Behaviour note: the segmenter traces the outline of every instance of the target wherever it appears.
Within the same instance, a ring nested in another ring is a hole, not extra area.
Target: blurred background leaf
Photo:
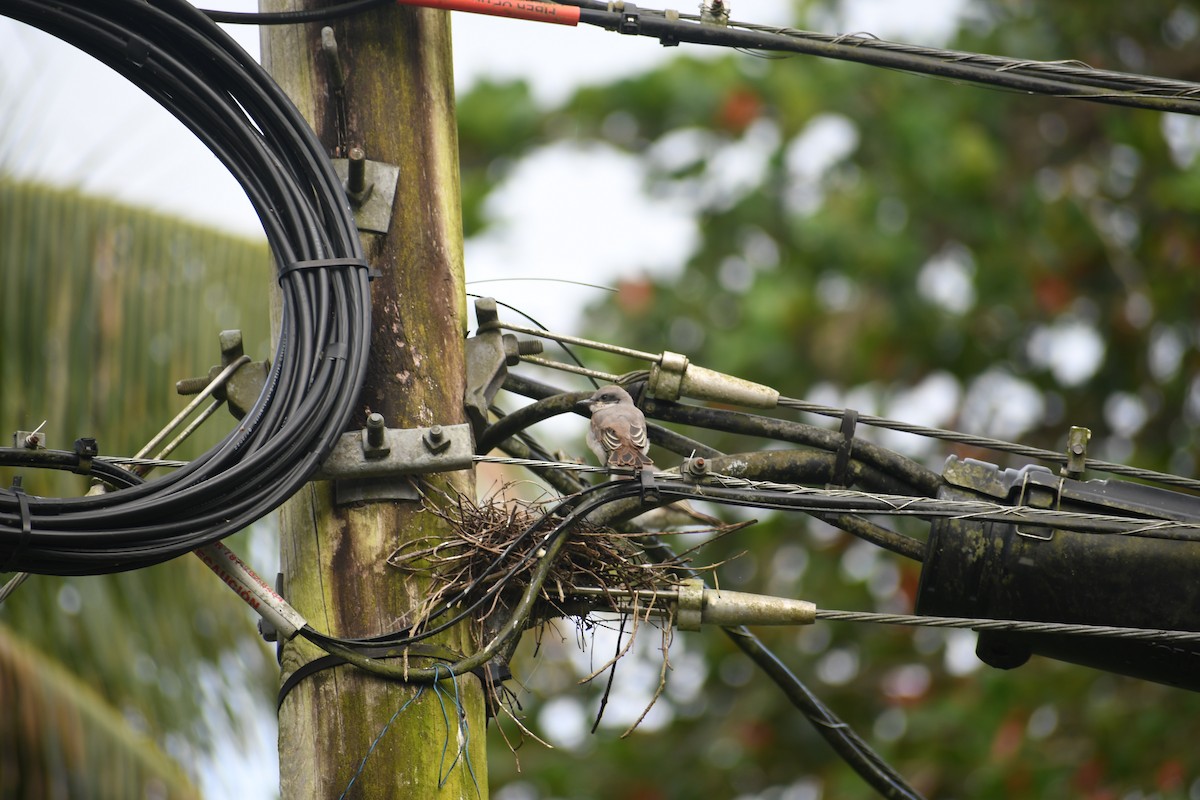
[[[0,178],[0,349],[0,419],[8,437],[17,429],[32,430],[45,420],[49,447],[70,449],[75,437],[96,436],[102,455],[132,455],[188,402],[173,392],[177,379],[205,374],[220,361],[218,331],[242,328],[248,353],[259,359],[269,356],[270,333],[262,290],[269,280],[271,261],[266,245],[71,190]],[[253,614],[196,559],[186,558],[141,571],[90,577],[33,576],[0,607],[0,621],[27,663],[40,659],[72,674],[112,707],[109,716],[147,738],[189,766],[224,739],[244,735],[250,707],[264,708],[277,676],[270,654],[255,634]],[[22,470],[26,492],[69,497],[87,492],[87,480],[75,474]],[[174,455],[187,460],[212,445],[228,430],[233,420],[222,410]],[[18,682],[33,673],[27,669],[10,673],[0,705],[6,707],[28,689]],[[96,746],[86,769],[125,769],[107,750]],[[230,543],[236,548],[249,546],[243,534]],[[15,471],[7,468],[0,476],[7,487]],[[80,733],[90,742],[95,729],[89,726]],[[271,538],[269,521],[257,538]],[[33,717],[49,725],[54,717]]]
[[[1003,92],[809,57],[767,59],[732,53],[715,59],[681,58],[651,72],[579,91],[536,121],[523,85],[480,87],[460,98],[464,182],[479,186],[518,172],[521,162],[560,142],[617,149],[638,164],[648,196],[674,199],[690,210],[700,231],[696,245],[677,269],[629,270],[614,296],[590,307],[584,326],[592,337],[644,350],[683,351],[692,362],[774,386],[790,396],[1062,450],[1070,424],[1092,429],[1091,456],[1194,476],[1200,388],[1195,310],[1200,307],[1199,236],[1189,220],[1199,174],[1200,130],[1193,119]],[[1195,797],[1200,791],[1198,695],[1038,658],[1011,673],[984,667],[973,656],[973,635],[819,624],[800,632],[768,631],[763,637],[826,701],[930,797]],[[858,798],[874,796],[719,634],[676,636],[667,693],[641,731],[618,741],[627,719],[613,700],[597,736],[585,735],[598,709],[600,687],[563,694],[571,679],[613,652],[603,635],[582,659],[568,629],[519,664],[530,689],[527,718],[561,749],[526,745],[514,760],[498,741],[490,767],[500,800],[608,797]],[[1077,8],[997,1],[966,3],[951,48],[1044,60],[1074,58],[1098,67],[1198,81],[1200,13],[1189,3],[1103,4]],[[748,531],[704,549],[712,563],[748,551],[720,570],[721,586],[807,598],[824,607],[910,611],[920,567],[798,516],[767,513]],[[646,642],[643,664],[618,666],[615,686],[630,684],[624,703],[639,711],[656,679],[656,647]],[[999,454],[952,450],[895,433],[875,437],[939,471],[949,451],[1019,467]],[[837,33],[840,5],[813,1],[798,8],[797,26]],[[762,448],[766,443],[693,430],[685,432],[728,452]],[[611,235],[624,220],[620,207],[571,210],[593,215],[596,236]],[[591,357],[591,365],[619,374],[638,366],[629,361]],[[498,133],[486,112],[499,96],[509,99]],[[753,19],[754,6],[742,4],[734,17]],[[537,297],[517,305],[537,316]]]

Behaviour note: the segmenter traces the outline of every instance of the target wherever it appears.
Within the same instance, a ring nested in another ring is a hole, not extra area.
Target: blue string
[[[441,664],[435,664],[434,669],[435,682],[434,680],[433,687],[443,714],[446,733],[439,768],[439,789],[443,788],[448,781],[450,773],[457,763],[459,757],[457,751],[454,760],[449,767],[445,769],[445,760],[448,752],[450,741],[450,722],[440,687],[440,683],[437,679],[437,671]],[[447,667],[448,672],[457,688],[457,681],[451,670]]]
[[[439,789],[444,788],[461,756],[471,777],[477,796],[481,796],[481,791],[470,757],[470,727],[466,721],[466,714],[461,700],[457,675],[447,667],[454,689],[454,706],[458,721],[458,731],[464,741],[462,747],[456,750],[454,761],[445,768],[445,760],[450,738],[450,724],[449,717],[442,699],[442,692],[436,679],[433,685],[441,706],[446,727],[446,735],[439,772]],[[438,666],[445,665],[435,665],[434,669],[436,678]]]
[[[339,797],[339,800],[344,800],[354,783],[362,772],[372,753],[397,717],[423,694],[425,686],[421,684],[415,694],[398,709],[391,717],[374,740],[360,764],[357,770]]]

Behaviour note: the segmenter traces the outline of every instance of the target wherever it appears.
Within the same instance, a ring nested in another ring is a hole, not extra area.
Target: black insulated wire
[[[377,7],[394,4],[394,0],[354,0],[329,7],[299,11],[271,12],[239,12],[205,9],[201,11],[214,22],[221,23],[263,25],[297,24],[333,20],[372,10]]]
[[[28,497],[29,534],[20,551],[22,502],[11,492],[0,492],[0,562],[22,571],[66,575],[93,574],[140,568],[164,561],[231,534],[267,514],[303,486],[351,420],[364,377],[369,345],[370,303],[367,266],[347,199],[325,150],[298,111],[267,73],[204,13],[183,0],[0,0],[0,14],[36,27],[80,49],[126,77],[191,129],[241,183],[259,216],[279,270],[283,311],[278,345],[264,392],[239,425],[211,450],[170,475],[102,495],[72,498]],[[336,259],[333,265],[305,268],[325,259]]]
[[[629,35],[652,37],[669,46],[684,42],[736,48],[743,50],[811,55],[996,87],[1006,90],[1168,112],[1200,115],[1200,84],[1148,76],[1093,69],[1077,62],[1039,62],[973,53],[923,48],[861,36],[824,34],[729,21],[727,27],[702,23],[686,18],[668,18],[662,10],[640,9],[629,4],[623,11],[596,8],[594,3],[567,0],[568,4],[581,7],[580,22]]]

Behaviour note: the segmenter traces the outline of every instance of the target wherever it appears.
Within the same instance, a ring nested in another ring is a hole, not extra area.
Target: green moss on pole
[[[332,23],[345,82],[342,107],[330,84],[330,64],[321,51],[321,24],[263,27],[263,62],[335,155],[360,146],[368,159],[398,165],[401,173],[388,234],[363,234],[368,258],[380,275],[373,283],[373,335],[369,375],[353,425],[363,426],[368,413],[381,412],[390,428],[462,423],[464,388],[463,339],[466,325],[456,128],[448,15],[444,12],[386,7]],[[414,687],[386,681],[344,664],[303,679],[288,695],[279,713],[281,796],[289,798],[337,798],[353,780],[348,797],[428,799],[487,796],[483,700],[480,681],[468,674],[439,693]],[[331,483],[315,482],[289,501],[281,512],[284,594],[316,627],[338,636],[368,637],[404,626],[429,585],[425,576],[399,573],[384,562],[404,541],[445,535],[445,524],[412,501],[388,501],[335,507]],[[305,643],[290,643],[283,650],[284,677],[321,653]],[[462,653],[476,646],[461,627],[438,642]],[[473,494],[473,472],[434,477]],[[291,10],[316,3],[283,4],[273,0],[262,3],[264,10]],[[467,718],[461,728],[453,705],[456,687]]]

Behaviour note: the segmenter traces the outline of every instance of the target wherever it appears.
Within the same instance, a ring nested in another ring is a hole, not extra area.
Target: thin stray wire
[[[338,800],[344,800],[353,785],[363,770],[369,758],[392,724],[398,716],[418,699],[424,693],[426,686],[418,685],[417,691],[398,709],[394,713],[373,741],[355,773],[339,796]]]
[[[833,513],[856,512],[900,516],[932,517],[994,521],[1016,524],[1027,523],[1083,532],[1129,535],[1165,536],[1180,535],[1187,538],[1200,537],[1200,524],[1168,519],[1119,516],[1017,505],[1007,505],[981,500],[952,500],[906,495],[895,495],[848,489],[830,489],[786,483],[748,479],[720,473],[709,473],[704,483],[695,485],[692,497],[719,502],[723,498],[712,489],[751,489],[793,500],[806,511],[819,511]],[[475,461],[541,468],[554,468],[594,473],[633,473],[629,470],[572,463],[477,455]],[[691,482],[677,473],[659,471],[654,476],[656,480],[670,483]]]
[[[873,426],[1012,454],[1058,464],[1068,463],[1065,454],[1017,443],[944,429],[923,426],[892,419],[859,413],[858,422]],[[1188,489],[1200,490],[1200,480],[1091,458],[1086,458],[1086,466],[1096,470]],[[818,415],[841,418],[847,410],[791,398],[779,397],[778,405]]]
[[[767,494],[777,494],[782,500],[797,501],[780,503],[802,507],[804,511],[855,512],[903,516],[934,517],[1015,523],[1026,523],[1082,532],[1195,538],[1200,535],[1200,525],[1168,519],[1118,516],[1000,504],[981,500],[950,500],[904,495],[894,495],[844,489],[825,489],[801,485],[754,480],[710,472],[705,483],[696,487],[695,497],[719,502],[724,496],[709,489],[751,489]],[[681,476],[671,473],[657,473],[656,479],[682,481]]]
[[[483,455],[475,455],[472,459],[476,462],[484,462],[536,468],[550,468],[589,473],[608,473],[613,472],[623,474],[632,474],[633,470],[620,468],[602,467],[578,463]]]
[[[1200,632],[1037,621],[893,614],[822,609],[817,609],[816,619],[831,621],[842,621],[942,628],[969,629],[980,631],[1003,631],[1096,637],[1170,643],[1200,643]]]
[[[952,76],[980,83],[1035,92],[1052,96],[1073,97],[1136,107],[1193,114],[1200,113],[1200,84],[1182,80],[1099,69],[1077,60],[1041,61],[929,47],[885,40],[864,33],[830,34],[792,28],[730,20],[727,28],[791,40],[813,54],[856,61],[908,71],[937,75],[953,69]],[[690,14],[679,14],[681,20],[699,22],[701,17]],[[1018,76],[1021,85],[1016,85],[1001,76]]]
[[[30,573],[26,572],[18,572],[2,587],[0,587],[0,605],[2,605],[9,596],[29,577]]]

